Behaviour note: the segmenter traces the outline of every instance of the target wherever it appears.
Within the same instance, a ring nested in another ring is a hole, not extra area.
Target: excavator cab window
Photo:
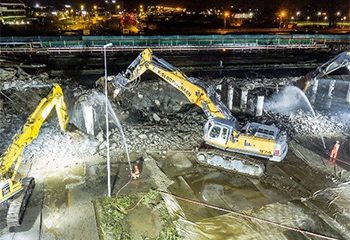
[[[1,189],[2,196],[6,196],[10,191],[10,187],[8,182],[4,184]]]
[[[212,138],[218,138],[220,134],[221,128],[218,126],[214,126],[211,130],[209,136]]]
[[[227,139],[228,129],[226,128],[222,128],[221,137],[221,138],[226,140]]]
[[[229,129],[226,127],[219,125],[214,125],[209,131],[209,138],[216,142],[216,143],[221,144],[226,144],[228,137],[229,133]]]

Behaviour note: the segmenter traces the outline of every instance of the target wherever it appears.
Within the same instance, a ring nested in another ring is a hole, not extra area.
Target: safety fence
[[[299,34],[275,35],[263,35],[197,35],[183,36],[179,35],[165,36],[58,36],[54,37],[50,36],[40,37],[42,36],[30,37],[3,37],[0,41],[0,49],[1,53],[15,52],[22,52],[26,53],[35,52],[47,53],[54,52],[95,52],[101,51],[101,47],[108,43],[112,43],[113,47],[109,51],[123,51],[149,47],[155,48],[161,50],[200,50],[203,48],[208,48],[208,50],[223,49],[242,50],[267,49],[310,48],[324,48],[329,43],[339,42],[342,43],[350,43],[348,35],[337,34],[329,35],[320,34],[310,35]]]

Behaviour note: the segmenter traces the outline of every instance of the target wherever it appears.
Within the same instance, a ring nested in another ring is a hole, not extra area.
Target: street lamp
[[[229,15],[229,12],[225,11],[227,12],[224,12],[224,30],[226,27],[226,19]]]
[[[283,19],[286,15],[286,11],[282,10],[280,13],[279,18],[280,16],[280,22],[279,27],[280,29],[283,22]]]
[[[106,128],[106,135],[107,155],[107,181],[108,193],[108,197],[111,197],[111,175],[110,164],[110,160],[109,147],[110,149],[109,142],[109,130],[108,111],[108,91],[107,82],[108,84],[107,77],[107,65],[106,50],[107,48],[112,46],[113,44],[111,43],[109,43],[103,46],[104,52],[104,58],[105,78],[105,108],[106,114],[105,112]]]

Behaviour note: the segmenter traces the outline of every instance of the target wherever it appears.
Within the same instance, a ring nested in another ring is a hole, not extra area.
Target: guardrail
[[[237,51],[252,51],[275,50],[298,49],[320,49],[327,48],[327,45],[321,44],[304,44],[282,45],[261,45],[241,44],[237,45],[233,44],[225,44],[227,45],[203,46],[194,45],[176,46],[152,46],[152,50],[158,52],[170,52],[174,51],[178,52],[189,51],[207,51],[220,50],[224,51],[228,50]],[[103,53],[104,49],[102,46],[89,47],[79,46],[74,47],[69,47],[27,48],[0,48],[0,53],[7,54],[14,54],[18,53],[31,54],[67,54],[90,53]],[[143,50],[146,46],[115,46],[106,49],[107,52],[139,52]]]
[[[342,42],[350,44],[349,36],[341,35],[299,35],[207,35],[201,36],[197,35],[189,36],[89,36],[67,37],[31,37],[17,38],[13,37],[0,39],[0,53],[61,53],[79,53],[88,52],[92,53],[102,51],[101,47],[107,43],[113,43],[113,48],[109,48],[108,51],[138,51],[147,47],[151,47],[157,51],[176,51],[213,50],[221,49],[234,50],[253,50],[304,49],[327,48],[327,43]]]

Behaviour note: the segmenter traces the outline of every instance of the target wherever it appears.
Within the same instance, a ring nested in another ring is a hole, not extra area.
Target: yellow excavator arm
[[[151,49],[145,49],[129,66],[123,74],[118,74],[113,81],[118,88],[124,88],[143,74],[145,71],[149,70],[161,77],[164,80],[183,93],[191,103],[195,104],[202,109],[208,117],[232,120],[234,119],[227,107],[217,98],[217,94],[213,88],[207,86],[197,79],[188,77],[179,70],[163,59],[157,58],[153,53]]]
[[[125,72],[113,77],[111,85],[114,87],[114,95],[124,88],[134,87],[132,83],[146,71],[149,70],[156,74],[180,91],[185,95],[190,102],[195,104],[201,108],[209,118],[203,129],[204,131],[203,140],[207,146],[203,149],[199,149],[197,155],[197,161],[202,164],[224,170],[243,173],[248,175],[261,177],[264,172],[264,165],[247,156],[253,156],[279,162],[283,160],[287,154],[288,148],[286,136],[276,127],[258,123],[247,123],[240,131],[238,122],[232,115],[228,108],[219,100],[218,95],[213,87],[209,87],[194,78],[188,77],[179,70],[164,60],[154,56],[151,49],[145,49],[128,67]],[[245,154],[243,157],[238,154]],[[214,150],[209,148],[214,146]]]
[[[68,121],[68,117],[66,105],[64,101],[63,93],[61,87],[57,84],[55,84],[52,89],[49,95],[41,100],[34,112],[30,115],[22,129],[14,138],[13,142],[1,156],[0,159],[0,180],[9,178],[13,181],[16,175],[20,162],[19,158],[23,151],[25,147],[33,141],[38,135],[41,127],[44,122],[47,118],[53,108],[55,108],[58,117],[60,128],[65,131]]]

